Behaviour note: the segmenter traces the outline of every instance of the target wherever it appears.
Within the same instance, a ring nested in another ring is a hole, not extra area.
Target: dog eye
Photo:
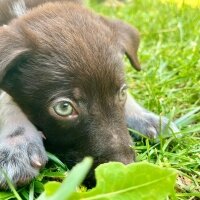
[[[119,100],[121,101],[125,101],[127,97],[127,88],[128,88],[126,84],[124,84],[121,88],[119,92]]]
[[[73,103],[70,99],[66,98],[58,98],[52,102],[50,108],[49,106],[49,111],[52,116],[58,119],[63,120],[73,120],[77,119],[78,115],[77,109],[74,108],[76,108],[75,103]]]
[[[58,114],[58,115],[63,117],[67,116],[72,115],[73,111],[73,107],[72,106],[69,102],[65,101],[63,101],[56,103],[56,104],[53,108],[56,114]]]

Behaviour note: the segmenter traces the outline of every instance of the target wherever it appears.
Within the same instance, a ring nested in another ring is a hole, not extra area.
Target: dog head
[[[118,161],[127,164],[133,161],[134,156],[131,147],[132,141],[127,130],[124,113],[124,105],[126,101],[126,89],[123,65],[123,56],[126,54],[135,68],[139,70],[140,66],[137,57],[137,50],[139,42],[139,37],[136,30],[123,22],[117,21],[110,21],[87,10],[80,5],[71,3],[50,3],[32,10],[26,15],[13,21],[7,26],[0,28],[0,87],[9,93],[30,119],[47,136],[46,145],[47,149],[61,156],[68,165],[72,166],[86,156],[92,156],[94,159],[94,166],[109,161]]]

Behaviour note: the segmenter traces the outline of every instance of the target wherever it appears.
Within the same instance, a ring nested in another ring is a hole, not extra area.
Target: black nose
[[[112,154],[113,152],[111,152],[105,155],[105,154],[100,157],[98,157],[94,158],[93,166],[86,178],[83,184],[89,189],[93,187],[95,187],[96,183],[95,176],[95,168],[99,166],[101,164],[109,162],[120,162],[124,164],[129,164],[133,162],[134,162],[135,156],[135,154],[131,148],[129,149],[128,149],[124,152],[116,152],[113,154]]]
[[[105,149],[101,149],[101,150],[97,155],[93,155],[94,161],[94,163],[96,166],[100,164],[112,161],[124,163],[122,164],[128,164],[133,162],[135,158],[135,154],[133,150],[130,145],[124,144],[120,144],[122,145],[118,145],[117,147],[113,145],[113,147],[109,146],[103,148]]]

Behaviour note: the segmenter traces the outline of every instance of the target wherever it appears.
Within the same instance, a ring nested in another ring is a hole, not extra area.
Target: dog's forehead
[[[118,91],[124,82],[124,76],[122,64],[122,55],[115,38],[115,34],[113,30],[103,23],[98,15],[93,14],[80,6],[55,4],[43,7],[32,11],[28,14],[14,21],[10,24],[8,29],[13,31],[13,35],[20,39],[20,45],[25,46],[29,51],[24,56],[22,60],[16,67],[16,81],[22,80],[19,84],[24,85],[23,94],[35,94],[43,99],[48,99],[56,94],[67,95],[72,93],[74,88],[78,88],[89,98],[95,95],[99,98],[108,97]]]
[[[38,58],[43,57],[39,61],[41,65],[48,65],[49,69],[53,71],[57,74],[61,74],[62,78],[66,73],[68,83],[70,81],[78,84],[83,82],[85,87],[92,84],[99,88],[100,86],[114,88],[113,86],[119,87],[123,81],[122,64],[122,55],[121,55],[116,41],[115,32],[103,23],[100,17],[79,6],[73,4],[65,5],[57,4],[52,7],[50,6],[46,8],[41,7],[37,12],[34,12],[23,18],[23,23],[18,24],[25,35],[27,40],[35,49]]]
[[[93,54],[98,53],[98,55],[103,54],[107,54],[109,50],[113,50],[117,45],[116,39],[117,39],[115,31],[104,23],[101,19],[101,17],[78,5],[72,3],[62,4],[48,4],[34,11],[23,17],[21,21],[18,21],[17,26],[20,26],[22,31],[26,36],[28,40],[32,42],[36,46],[40,48],[40,50],[55,52],[60,54],[61,51],[73,54],[78,54],[72,56],[81,56],[84,52],[86,57],[91,53]]]

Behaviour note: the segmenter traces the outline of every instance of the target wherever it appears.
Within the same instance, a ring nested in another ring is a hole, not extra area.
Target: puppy
[[[46,163],[47,157],[43,146],[41,130],[46,136],[45,145],[47,150],[57,154],[70,168],[86,156],[92,156],[94,160],[94,168],[99,164],[111,161],[118,161],[127,164],[134,161],[134,153],[132,149],[132,139],[127,130],[127,126],[153,138],[159,134],[160,129],[164,128],[169,121],[165,118],[161,118],[139,106],[127,92],[124,75],[123,58],[125,53],[133,66],[140,71],[140,66],[137,56],[137,51],[139,43],[139,35],[137,30],[127,24],[117,20],[112,21],[95,14],[83,7],[79,1],[67,1],[48,3],[44,1],[29,1],[22,0],[14,2],[3,0],[0,12],[1,24],[9,24],[0,28],[0,87],[5,91],[1,95],[1,105],[0,110],[1,122],[0,145],[0,167],[6,172],[13,183],[17,186],[25,184],[31,180]],[[6,187],[6,182],[4,177],[0,174],[0,187]],[[24,15],[13,20],[11,20],[20,14]],[[176,130],[175,125],[171,124],[172,129]]]

